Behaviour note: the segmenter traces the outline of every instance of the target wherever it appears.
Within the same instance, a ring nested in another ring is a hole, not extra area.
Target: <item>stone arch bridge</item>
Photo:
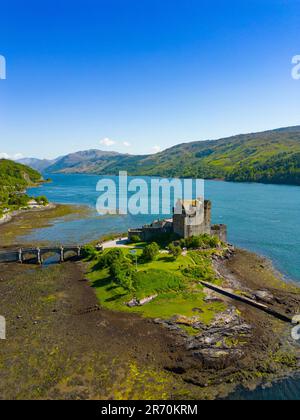
[[[82,246],[55,246],[53,247],[48,247],[26,248],[22,248],[15,250],[0,251],[0,263],[11,262],[17,262],[21,263],[30,262],[38,264],[43,264],[44,258],[51,254],[58,255],[60,263],[64,261],[73,257],[81,258],[82,254]]]

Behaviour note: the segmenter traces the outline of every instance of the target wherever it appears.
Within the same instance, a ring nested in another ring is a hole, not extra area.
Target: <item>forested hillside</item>
[[[198,141],[189,143],[183,143],[156,154],[139,156],[94,150],[79,152],[68,155],[56,160],[55,164],[48,167],[46,172],[79,173],[89,173],[105,175],[116,175],[121,170],[126,170],[129,175],[148,175],[168,177],[194,177],[210,179],[224,179],[230,181],[249,182],[279,183],[300,185],[300,126],[236,136],[217,140]]]
[[[24,191],[28,187],[34,185],[41,180],[41,175],[36,171],[28,167],[18,163],[9,160],[1,159],[0,162],[0,217],[4,208],[19,207],[26,204],[26,201],[28,201],[29,197],[18,193]]]

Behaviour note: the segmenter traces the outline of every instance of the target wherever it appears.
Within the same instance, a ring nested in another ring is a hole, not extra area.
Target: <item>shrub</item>
[[[125,260],[121,262],[122,261],[116,260],[110,267],[110,275],[114,278],[114,282],[125,290],[130,291],[134,290],[134,286],[135,272],[133,266],[129,260]]]
[[[178,258],[181,254],[182,253],[182,249],[179,245],[175,245],[172,243],[170,244],[169,244],[168,248],[170,252],[174,257],[174,258]]]
[[[39,196],[35,198],[36,202],[40,205],[45,205],[49,204],[49,202],[46,196]]]
[[[82,249],[82,254],[84,258],[88,260],[92,260],[96,258],[98,255],[98,253],[95,247],[91,245],[87,244],[89,245],[85,245]]]
[[[131,238],[130,242],[132,243],[136,243],[141,242],[141,238],[137,235],[133,235]]]
[[[215,281],[215,277],[214,272],[210,266],[206,263],[207,264],[203,263],[205,264],[195,266],[191,266],[184,269],[183,269],[182,273],[187,277],[189,277],[195,279],[203,280],[209,282],[213,282]]]
[[[159,252],[159,247],[157,243],[153,242],[145,247],[142,254],[142,260],[146,262],[154,261],[156,258]]]
[[[28,202],[30,201],[30,197],[28,195],[24,194],[11,194],[8,201],[8,205],[11,206],[23,207],[27,206]]]
[[[216,236],[212,236],[207,234],[202,234],[204,235],[194,236],[185,239],[181,239],[180,244],[183,247],[185,247],[189,249],[196,249],[200,248],[205,249],[213,248],[217,247],[220,243],[220,241]]]
[[[133,265],[131,259],[127,257],[122,249],[118,248],[114,248],[105,253],[102,254],[99,260],[98,266],[104,268],[108,268],[110,275],[113,279],[116,284],[122,288],[127,291],[132,291],[134,288],[135,270]]]
[[[99,266],[105,268],[105,267],[109,267],[114,263],[117,261],[121,261],[125,258],[123,250],[119,248],[115,248],[110,250],[109,251],[102,254],[99,261]]]

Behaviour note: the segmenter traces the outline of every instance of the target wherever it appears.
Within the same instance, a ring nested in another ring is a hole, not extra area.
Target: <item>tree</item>
[[[170,254],[173,255],[175,259],[179,257],[180,256],[182,252],[182,248],[178,245],[174,245],[173,243],[170,243],[168,247]]]
[[[130,242],[132,243],[136,243],[141,242],[141,238],[137,235],[133,235],[131,238]]]
[[[118,248],[114,248],[102,254],[99,260],[98,266],[101,268],[109,268],[109,273],[113,280],[116,285],[123,288],[125,290],[130,292],[130,291],[134,290],[135,270],[132,262],[130,258],[126,255],[122,249]]]
[[[103,267],[110,267],[114,262],[119,261],[123,261],[125,257],[124,254],[123,250],[119,248],[114,248],[108,251],[109,252],[104,253],[100,259],[99,264]]]
[[[44,206],[48,204],[49,204],[49,202],[46,196],[39,196],[35,198],[36,202],[40,205],[44,205]]]
[[[8,205],[11,206],[23,207],[27,206],[28,202],[30,201],[30,197],[28,195],[24,194],[11,194],[8,201]]]
[[[159,249],[160,249],[157,243],[153,242],[145,247],[142,254],[142,259],[149,262],[155,260],[157,256],[159,253]]]
[[[133,267],[133,266],[129,260],[125,260],[121,262],[120,260],[116,260],[110,267],[110,274],[114,279],[115,283],[122,288],[127,291],[131,291],[135,288],[133,287],[134,281],[135,271]]]
[[[82,254],[84,258],[88,260],[92,260],[95,259],[98,255],[98,253],[95,247],[89,244],[88,244],[83,247],[82,248]]]

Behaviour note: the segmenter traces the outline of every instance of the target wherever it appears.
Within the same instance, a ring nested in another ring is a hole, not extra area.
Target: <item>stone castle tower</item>
[[[176,206],[173,210],[173,232],[183,238],[205,234],[216,236],[221,240],[225,242],[227,241],[227,226],[222,224],[218,225],[211,225],[211,207],[212,209],[211,201],[199,198],[195,200],[178,200]]]
[[[177,200],[176,206],[173,210],[173,231],[182,238],[200,235],[206,233],[211,235],[211,202],[207,200],[199,199],[192,200]]]

